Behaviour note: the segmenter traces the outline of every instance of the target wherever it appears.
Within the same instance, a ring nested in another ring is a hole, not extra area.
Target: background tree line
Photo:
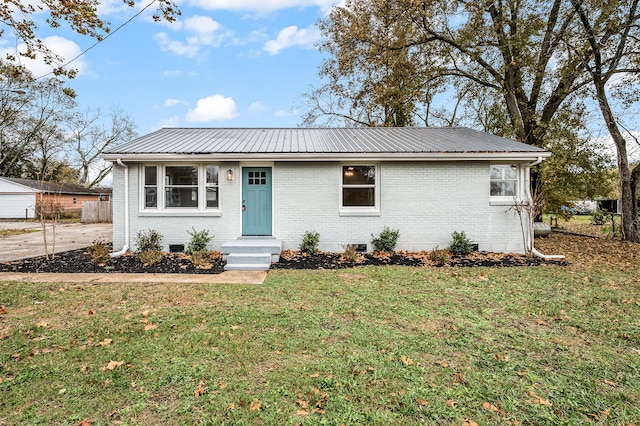
[[[640,243],[636,191],[640,168],[628,163],[627,142],[633,135],[627,131],[620,112],[637,103],[638,63],[639,58],[638,0],[396,0],[347,0],[343,6],[336,7],[318,23],[324,36],[319,48],[327,55],[318,71],[324,82],[305,95],[303,125],[310,126],[443,126],[466,125],[550,150],[555,155],[535,171],[536,188],[543,196],[548,211],[572,199],[595,198],[611,192],[611,185],[616,179],[621,201],[623,238]],[[591,105],[595,105],[612,141],[611,147],[596,142],[592,132],[593,117],[589,114]],[[612,150],[615,154],[615,176],[611,177]]]

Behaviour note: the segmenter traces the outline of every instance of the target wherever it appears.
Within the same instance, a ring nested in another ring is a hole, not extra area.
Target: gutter
[[[116,161],[118,165],[124,168],[124,197],[125,231],[125,242],[123,247],[120,251],[111,253],[110,255],[112,258],[119,257],[123,255],[128,251],[129,247],[129,168],[124,164],[119,157]]]
[[[565,259],[565,255],[547,255],[543,254],[537,250],[534,246],[534,234],[533,229],[530,229],[530,249],[532,254],[543,259],[548,260],[554,260]],[[533,198],[530,191],[530,183],[529,180],[525,186],[526,195],[528,200],[531,206],[533,203]],[[524,166],[530,170],[530,168],[539,164],[543,161],[543,157],[539,156],[536,160]]]

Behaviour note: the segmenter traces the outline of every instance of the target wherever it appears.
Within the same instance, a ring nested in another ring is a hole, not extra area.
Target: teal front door
[[[272,190],[271,175],[272,169],[269,167],[250,167],[242,169],[242,234],[247,236],[272,235]]]

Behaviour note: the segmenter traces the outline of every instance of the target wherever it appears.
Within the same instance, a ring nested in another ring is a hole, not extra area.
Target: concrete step
[[[255,238],[257,237],[241,237],[222,244],[220,251],[223,257],[233,254],[271,254],[271,262],[278,262],[280,253],[282,250],[282,240],[271,237]]]
[[[226,256],[226,263],[224,269],[229,270],[263,271],[265,271],[269,269],[271,262],[271,253],[231,253]]]

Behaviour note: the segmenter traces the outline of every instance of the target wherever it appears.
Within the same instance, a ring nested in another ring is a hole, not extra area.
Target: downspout
[[[125,230],[125,242],[123,247],[120,251],[111,253],[110,256],[113,258],[118,257],[124,255],[128,251],[129,247],[129,168],[120,160],[122,159],[117,159],[117,164],[124,168],[124,218],[125,222],[124,226]]]
[[[533,203],[533,198],[530,189],[530,168],[539,164],[543,161],[543,157],[539,157],[534,161],[525,165],[526,172],[525,191],[525,195],[530,205],[534,204]],[[545,255],[539,252],[534,246],[534,233],[532,227],[529,232],[530,232],[530,244],[529,242],[531,253],[536,256],[546,260],[550,260],[565,259],[565,255]]]

